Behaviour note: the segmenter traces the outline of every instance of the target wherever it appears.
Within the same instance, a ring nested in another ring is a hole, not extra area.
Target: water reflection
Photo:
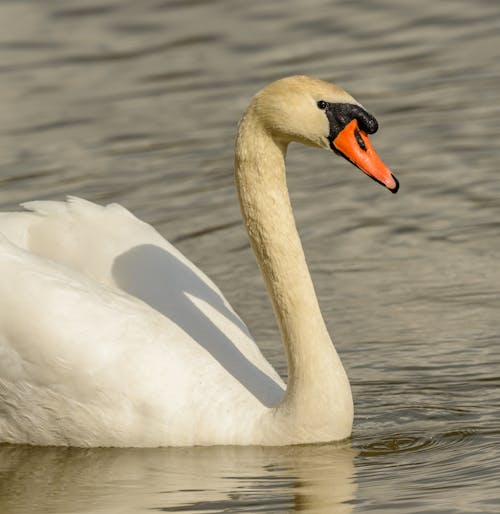
[[[2,513],[31,512],[56,514],[65,512],[95,513],[159,511],[168,512],[303,512],[313,514],[334,512],[344,514],[351,513],[356,486],[353,476],[355,452],[347,444],[272,448],[205,447],[156,449],[102,449],[40,448],[0,445],[0,497],[2,501]]]

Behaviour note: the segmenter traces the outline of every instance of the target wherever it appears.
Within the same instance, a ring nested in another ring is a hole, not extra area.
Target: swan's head
[[[315,78],[304,76],[294,76],[278,80],[260,91],[254,98],[252,106],[265,128],[273,138],[286,144],[293,141],[328,150],[344,157],[373,179],[388,188],[391,192],[396,193],[399,187],[397,179],[379,158],[368,139],[368,135],[377,132],[378,124],[374,116],[367,112],[353,97],[336,85]]]

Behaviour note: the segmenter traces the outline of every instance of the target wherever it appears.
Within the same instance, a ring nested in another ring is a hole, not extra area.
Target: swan
[[[289,143],[297,142],[341,155],[392,192],[398,191],[398,180],[377,156],[367,136],[377,130],[377,120],[346,92],[335,85],[307,76],[294,76],[275,81],[257,93],[240,121],[235,148],[235,176],[243,220],[277,318],[288,366],[287,386],[261,353],[248,330],[214,283],[150,226],[116,203],[104,207],[72,196],[65,201],[35,201],[24,204],[24,211],[0,214],[0,442],[39,445],[142,447],[207,445],[284,445],[342,440],[350,436],[353,422],[353,402],[348,378],[326,329],[295,224],[285,179],[285,156]]]

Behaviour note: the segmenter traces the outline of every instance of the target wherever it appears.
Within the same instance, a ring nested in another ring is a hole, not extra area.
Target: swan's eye
[[[321,100],[317,102],[317,107],[322,110],[325,110],[327,106],[327,103],[325,101]]]

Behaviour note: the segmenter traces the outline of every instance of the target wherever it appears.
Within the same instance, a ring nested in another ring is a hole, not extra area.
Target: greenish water
[[[325,317],[350,377],[357,406],[353,439],[345,444],[287,448],[207,448],[140,450],[88,450],[0,446],[0,513],[265,512],[491,513],[500,510],[500,230],[499,140],[500,136],[500,3],[493,1],[399,2],[395,0],[335,1],[118,1],[86,2],[17,0],[0,3],[0,207],[4,210],[31,199],[78,195],[99,202],[118,201],[155,226],[213,278],[248,325],[267,356],[283,375],[287,371],[271,309],[240,222],[232,176],[232,149],[236,124],[250,97],[272,79],[295,73],[313,74],[341,84],[377,116],[381,129],[372,139],[381,156],[396,171],[402,187],[394,196],[331,155],[296,146],[289,150],[288,181],[302,238]]]

